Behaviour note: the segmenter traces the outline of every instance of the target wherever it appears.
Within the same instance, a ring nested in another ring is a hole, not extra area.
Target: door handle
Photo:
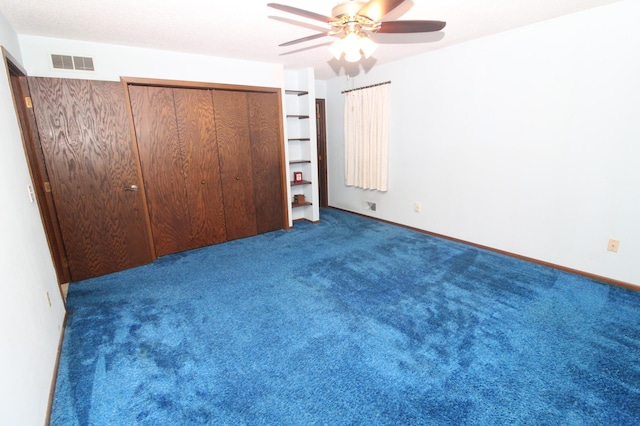
[[[125,191],[136,192],[140,189],[139,188],[137,185],[132,185],[128,187],[125,187],[124,189]]]

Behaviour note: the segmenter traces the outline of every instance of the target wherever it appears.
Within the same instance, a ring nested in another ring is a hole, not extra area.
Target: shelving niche
[[[319,220],[319,204],[317,158],[317,150],[315,108],[315,98],[314,75],[313,69],[303,69],[299,70],[285,70],[285,89],[284,93],[285,101],[286,128],[285,132],[288,163],[287,168],[289,179],[289,204],[291,221],[304,220],[315,222]],[[303,179],[299,183],[294,180],[295,172],[301,172]],[[300,195],[304,196],[304,202],[299,201]]]

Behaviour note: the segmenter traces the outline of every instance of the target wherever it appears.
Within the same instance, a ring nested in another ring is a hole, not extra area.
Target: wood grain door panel
[[[282,139],[280,134],[279,107],[277,93],[247,92],[249,118],[253,176],[254,197],[256,209],[257,233],[263,233],[284,228],[284,202],[282,183]]]
[[[226,232],[223,201],[214,115],[212,99],[209,91],[200,89],[173,89],[178,131],[181,146],[184,153],[184,169],[191,229],[192,248],[200,247],[226,241]]]
[[[251,156],[250,135],[247,110],[247,96],[245,92],[215,90],[210,92],[213,99],[218,147],[221,179],[224,202],[227,236],[229,240],[250,236],[257,234],[256,219],[256,210],[253,196],[254,192]]]
[[[172,88],[129,85],[129,92],[140,159],[156,253],[159,256],[187,250],[191,248],[190,225],[187,191],[184,170],[185,154],[181,151]]]
[[[124,191],[125,187],[142,184],[138,180],[138,169],[127,115],[124,91],[119,83],[111,82],[45,78],[29,78],[29,84],[53,197],[67,254],[72,281],[76,281],[149,263],[153,260],[147,229],[143,195],[139,192]]]

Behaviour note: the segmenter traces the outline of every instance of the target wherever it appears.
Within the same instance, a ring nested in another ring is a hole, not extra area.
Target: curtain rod
[[[387,81],[385,82],[379,83],[362,87],[343,91],[340,93],[344,94],[349,92],[361,90],[365,89],[379,86],[389,84],[391,84],[391,81]]]

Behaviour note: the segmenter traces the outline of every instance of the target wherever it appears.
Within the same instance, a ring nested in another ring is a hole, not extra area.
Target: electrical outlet
[[[417,213],[421,212],[421,203],[419,202],[414,202],[413,208],[414,212],[418,212]]]
[[[367,202],[368,208],[371,211],[376,211],[377,207],[377,206],[375,202]]]
[[[618,252],[619,246],[620,241],[615,239],[609,239],[608,243],[607,250],[613,252]]]

